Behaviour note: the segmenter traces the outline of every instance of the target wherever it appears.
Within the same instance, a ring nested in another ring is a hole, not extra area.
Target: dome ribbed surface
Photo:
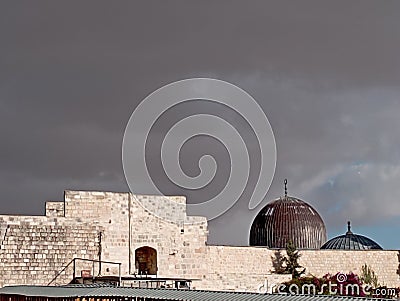
[[[315,209],[305,202],[296,198],[285,196],[266,205],[258,214],[253,222],[250,233],[250,246],[266,246],[270,248],[285,248],[288,242],[292,241],[297,248],[302,249],[319,249],[326,241],[326,229],[323,221],[321,217]]]
[[[345,235],[341,235],[331,239],[324,244],[320,249],[325,249],[348,250],[372,250],[370,249],[382,250],[382,247],[376,243],[376,242],[369,238],[361,235],[355,234],[350,231],[350,221],[348,224],[348,230]]]

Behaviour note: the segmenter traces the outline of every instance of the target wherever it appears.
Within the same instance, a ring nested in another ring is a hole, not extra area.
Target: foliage
[[[328,282],[336,284],[338,289],[336,293],[340,295],[353,296],[358,296],[365,297],[365,293],[363,288],[363,284],[359,277],[355,274],[351,272],[347,274],[340,273],[336,273],[335,275],[326,274],[324,277]],[[345,275],[344,279],[346,279],[343,281],[341,280],[341,276],[343,276]],[[354,289],[356,285],[357,289]]]
[[[372,268],[366,264],[362,265],[360,280],[365,284],[371,285],[373,287],[371,288],[376,288],[380,287],[380,285],[378,281],[378,278]]]
[[[283,255],[282,254],[280,250],[276,250],[274,253],[274,256],[271,256],[272,263],[274,270],[273,272],[279,274],[287,274],[286,270],[284,265],[286,257]]]
[[[286,246],[286,250],[287,256],[284,260],[285,265],[285,272],[289,274],[291,274],[294,279],[299,278],[305,272],[305,268],[301,267],[298,261],[301,255],[299,253],[292,241],[289,241]]]

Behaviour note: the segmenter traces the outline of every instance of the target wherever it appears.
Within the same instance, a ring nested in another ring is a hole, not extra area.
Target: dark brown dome
[[[253,222],[250,233],[250,246],[266,246],[270,248],[285,248],[288,242],[292,241],[297,248],[302,249],[319,249],[325,243],[327,238],[326,233],[326,229],[323,220],[315,209],[305,202],[296,198],[285,196],[266,205],[259,213]]]

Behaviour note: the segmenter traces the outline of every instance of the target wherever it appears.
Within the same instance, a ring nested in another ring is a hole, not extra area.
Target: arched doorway
[[[145,246],[146,247],[142,247],[135,250],[135,266],[140,276],[141,275],[156,275],[157,273],[157,251],[151,247]]]

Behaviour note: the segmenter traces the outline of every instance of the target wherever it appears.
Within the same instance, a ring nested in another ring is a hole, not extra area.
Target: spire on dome
[[[347,222],[348,228],[348,232],[347,230],[346,235],[353,234],[351,230],[351,222],[349,221]]]
[[[288,182],[286,178],[284,181],[285,196],[286,198],[287,196],[287,184]]]

